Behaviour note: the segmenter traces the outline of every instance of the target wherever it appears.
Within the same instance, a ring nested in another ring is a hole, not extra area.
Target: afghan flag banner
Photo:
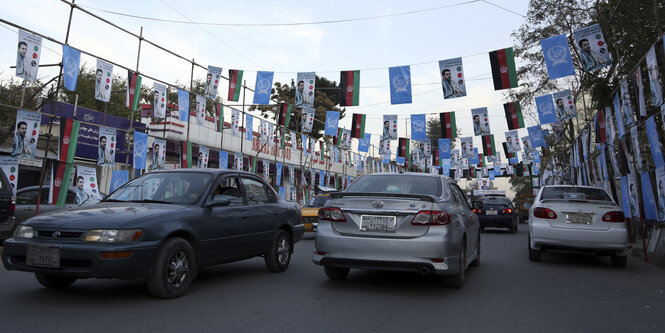
[[[507,159],[509,159],[515,157],[515,153],[509,152],[507,146],[506,142],[503,142],[502,144],[504,152],[505,155]]]
[[[364,114],[358,114],[354,113],[352,116],[351,137],[352,138],[364,138],[365,129],[366,115]]]
[[[485,155],[481,153],[477,154],[479,155],[479,162],[477,166],[480,168],[483,168],[485,165]]]
[[[455,112],[445,112],[440,114],[441,137],[450,139],[454,140],[456,138],[457,134],[455,115]]]
[[[128,70],[128,76],[126,92],[126,107],[134,111],[138,110],[139,103],[140,99],[140,91],[142,78],[135,72]]]
[[[342,141],[342,137],[344,130],[343,128],[339,128],[338,131],[337,136],[333,137],[333,144],[338,147],[340,147],[343,140]]]
[[[440,167],[440,163],[439,150],[437,149],[433,152],[435,153],[435,157],[433,161],[433,165],[438,167],[439,165]]]
[[[340,106],[359,106],[359,70],[354,71],[341,71],[340,80]]]
[[[489,54],[495,91],[504,89],[515,88],[518,86],[516,69],[513,48],[508,48],[489,52]]]
[[[72,183],[71,176],[79,132],[80,123],[76,120],[61,118],[61,124],[65,125],[60,127],[60,131],[61,143],[59,161],[55,177],[54,176],[53,187],[51,202],[55,202],[59,206],[64,206],[66,202],[66,198],[68,194],[68,186]]]
[[[181,154],[181,167],[184,168],[191,168],[192,166],[192,149],[191,142],[187,141],[182,141]]]
[[[605,117],[602,109],[599,109],[594,118],[595,132],[596,136],[595,137],[595,143],[604,143],[607,141],[606,130]]]
[[[228,101],[232,101],[237,102],[239,99],[241,85],[243,74],[243,70],[239,70],[229,69],[229,80]]]
[[[397,156],[405,158],[405,167],[408,168],[411,164],[410,143],[410,139],[406,138],[399,138],[398,141],[398,147]]]
[[[524,123],[521,108],[519,102],[511,102],[503,105],[508,126],[509,130],[513,130],[525,127],[524,126]]]
[[[494,135],[483,135],[485,136],[481,136],[481,138],[483,146],[483,152],[484,156],[494,156],[496,152],[495,149],[494,139]]]
[[[223,132],[224,126],[224,121],[223,106],[219,103],[215,103],[214,105],[215,119],[216,123],[215,127],[217,132]]]
[[[292,105],[288,103],[280,103],[280,107],[278,117],[278,125],[285,127],[283,128],[288,128],[292,110]]]

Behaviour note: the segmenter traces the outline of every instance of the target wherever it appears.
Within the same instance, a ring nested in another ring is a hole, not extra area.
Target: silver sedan
[[[324,267],[326,275],[331,279],[345,279],[351,268],[386,270],[411,271],[427,275],[436,275],[438,281],[444,285],[458,288],[463,287],[466,269],[469,265],[478,266],[480,259],[480,238],[478,218],[473,212],[463,191],[449,178],[437,175],[409,173],[369,174],[358,179],[343,192],[333,193],[325,206],[319,210],[319,224],[316,233],[313,262]]]

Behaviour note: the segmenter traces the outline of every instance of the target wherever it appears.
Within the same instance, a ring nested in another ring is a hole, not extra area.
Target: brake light
[[[480,209],[473,209],[473,213],[480,214],[482,214],[482,210]]]
[[[450,223],[450,216],[447,212],[437,211],[420,211],[414,218],[411,222],[412,225],[423,225],[421,226],[430,225],[446,225]]]
[[[607,222],[625,222],[625,216],[623,212],[621,211],[612,211],[603,215],[602,220],[602,221]]]
[[[346,222],[346,218],[345,218],[343,213],[340,208],[336,207],[325,207],[319,209],[318,214],[319,219],[327,221],[338,222]]]
[[[503,213],[501,214],[512,214],[512,209],[508,208],[507,209],[503,209],[501,212]]]
[[[15,211],[15,207],[16,203],[15,198],[16,197],[12,196],[11,202],[9,210],[12,213],[16,212]]]
[[[556,213],[552,210],[548,208],[540,207],[538,207],[534,209],[533,213],[534,217],[548,219],[556,219],[557,217]]]

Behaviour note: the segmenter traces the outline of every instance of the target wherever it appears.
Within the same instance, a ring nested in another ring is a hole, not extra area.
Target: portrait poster
[[[98,149],[98,153],[97,166],[114,166],[117,140],[116,139],[116,129],[111,127],[99,126]]]
[[[314,72],[301,72],[297,74],[296,86],[295,99],[295,106],[303,108],[304,107],[312,108],[314,105],[315,83],[316,76]]]
[[[270,163],[268,160],[264,159],[263,162],[263,178],[266,182],[270,183]]]
[[[464,73],[463,69],[462,58],[458,58],[448,59],[439,61],[439,71],[441,79],[444,99],[456,98],[466,96],[466,90]]]
[[[205,93],[205,97],[212,100],[215,100],[217,95],[218,90],[221,80],[222,68],[213,66],[208,66],[208,69],[206,78]]]
[[[662,87],[660,81],[658,65],[655,48],[654,44],[649,50],[646,55],[647,72],[649,77],[651,102],[652,106],[657,107],[663,104],[663,100]]]
[[[520,142],[519,138],[519,134],[517,130],[511,130],[513,131],[509,131],[505,132],[506,140],[506,147],[509,153],[516,153],[521,150]]]
[[[621,105],[621,110],[623,118],[623,123],[627,130],[635,125],[635,121],[633,113],[632,104],[628,86],[628,82],[625,78],[620,81]]]
[[[38,140],[41,121],[41,113],[23,110],[16,110],[16,118],[11,156],[25,158],[33,158],[35,155]]]
[[[474,149],[473,144],[473,137],[463,137],[460,139],[461,143],[461,153],[463,158],[472,158]]]
[[[99,189],[97,181],[97,173],[95,168],[80,166],[79,164],[76,168],[77,175],[76,180],[76,196],[77,202],[79,206],[88,203],[90,203],[90,199],[95,198],[93,199],[101,200],[102,198],[99,192]]]
[[[234,170],[237,170],[242,171],[243,169],[243,155],[239,153],[234,153]]]
[[[196,115],[197,125],[202,126],[206,125],[205,124],[206,104],[207,100],[206,100],[205,96],[199,95],[197,93],[196,98]]]
[[[383,115],[383,124],[382,131],[381,140],[397,140],[397,115]]]
[[[656,179],[657,199],[658,207],[659,221],[665,221],[665,167],[656,168]]]
[[[231,123],[232,135],[236,137],[240,137],[240,114],[239,110],[233,109],[232,108]]]
[[[488,115],[488,111],[486,107],[481,108],[477,108],[471,110],[473,122],[474,135],[477,136],[490,135],[490,128]]]
[[[611,65],[612,63],[609,52],[599,23],[591,26],[580,29],[573,32],[573,36],[582,62],[582,67],[585,72],[591,72]]]
[[[627,190],[629,202],[630,214],[628,217],[639,218],[640,214],[639,208],[640,210],[640,199],[638,196],[637,181],[635,173],[627,174],[628,182],[628,192]]]
[[[316,110],[312,108],[304,107],[303,110],[302,132],[309,133],[312,131],[314,119],[315,119],[315,112]]]
[[[577,114],[574,101],[570,90],[564,90],[554,93],[552,96],[554,100],[555,104],[556,114],[558,121],[562,121],[576,118]]]
[[[206,168],[208,167],[209,155],[209,151],[210,153],[209,147],[204,146],[200,145],[199,147],[199,151],[197,159],[197,168]]]
[[[29,81],[33,81],[37,80],[37,77],[40,59],[42,44],[42,39],[41,37],[19,29],[18,32],[18,40],[16,66],[16,76],[23,78]]]
[[[160,83],[154,81],[153,103],[154,117],[162,119],[166,117],[167,99],[167,87]]]
[[[95,99],[104,102],[109,102],[112,88],[112,83],[113,65],[100,59],[97,59],[97,65],[95,75]]]
[[[19,157],[6,156],[0,156],[0,167],[5,174],[10,183],[10,185],[13,191],[14,197],[16,194],[18,177],[19,173],[18,169],[19,167]]]
[[[164,169],[165,165],[166,144],[166,140],[162,139],[154,138],[153,141],[153,145],[151,151],[151,170],[160,170]]]

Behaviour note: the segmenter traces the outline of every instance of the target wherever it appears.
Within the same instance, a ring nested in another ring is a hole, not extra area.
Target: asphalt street
[[[66,290],[51,290],[41,287],[31,274],[0,269],[0,332],[7,332],[339,332],[575,332],[665,332],[665,271],[630,256],[627,268],[613,268],[608,258],[574,254],[544,254],[542,262],[535,263],[528,261],[526,225],[521,225],[517,235],[493,229],[482,234],[481,266],[469,268],[465,286],[458,290],[439,287],[431,277],[407,273],[352,270],[346,281],[328,281],[321,268],[310,262],[315,240],[305,239],[298,243],[289,269],[283,273],[269,273],[261,258],[204,269],[183,298],[164,300],[151,297],[142,281],[100,280],[80,280]]]

